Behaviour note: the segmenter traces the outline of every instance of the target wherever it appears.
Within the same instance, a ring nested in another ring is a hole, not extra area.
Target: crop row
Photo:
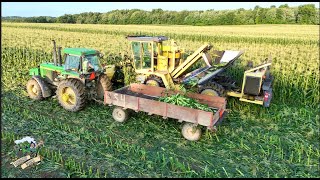
[[[206,29],[205,27],[199,27],[196,29],[188,27],[178,27],[173,26],[174,29],[166,27],[160,26],[156,29],[152,29],[155,27],[141,26],[137,27],[133,26],[125,26],[127,27],[100,25],[91,25],[91,27],[85,26],[82,27],[78,25],[60,25],[44,24],[40,25],[26,24],[18,24],[2,23],[2,27],[19,28],[37,29],[44,30],[53,30],[69,32],[81,32],[97,34],[103,34],[120,36],[133,35],[148,35],[155,36],[162,35],[167,36],[171,38],[183,40],[193,41],[198,41],[202,42],[205,41],[209,42],[220,41],[230,43],[259,43],[261,42],[271,44],[278,44],[285,45],[289,44],[304,45],[314,45],[318,44],[318,39],[315,38],[317,34],[312,34],[313,31],[309,31],[309,33],[296,35],[293,31],[286,35],[278,33],[274,34],[263,34],[259,33],[264,29],[254,31],[250,33],[247,32],[245,28],[251,28],[246,26],[239,28],[239,32],[234,33],[234,27],[230,27],[230,32],[226,32],[226,28],[223,29],[219,28],[216,30],[212,30],[212,27]],[[314,26],[312,30],[316,30],[317,26]],[[267,32],[271,32],[268,29]]]

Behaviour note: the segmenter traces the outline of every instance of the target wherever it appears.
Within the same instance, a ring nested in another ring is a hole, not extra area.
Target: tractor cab
[[[102,71],[102,67],[99,62],[99,58],[100,54],[99,52],[93,49],[79,48],[66,48],[63,50],[64,54],[64,62],[65,60],[64,69],[67,71],[73,71],[78,73],[87,74],[93,72],[95,72]]]
[[[39,68],[32,68],[30,71],[30,75],[40,75],[50,84],[57,86],[61,80],[69,78],[76,78],[80,80],[84,83],[87,81],[91,81],[96,79],[100,74],[103,74],[112,70],[111,68],[103,68],[99,62],[99,58],[103,55],[98,51],[93,49],[83,48],[64,48],[62,51],[60,46],[58,49],[58,55],[56,52],[55,41],[54,45],[53,58],[54,62],[45,62],[40,64]],[[63,58],[61,55],[61,51],[63,54]]]
[[[132,54],[134,61],[134,66],[137,73],[156,72],[154,71],[170,73],[182,62],[180,61],[181,57],[182,51],[173,40],[170,41],[168,37],[162,36],[128,36],[125,38],[131,42]]]

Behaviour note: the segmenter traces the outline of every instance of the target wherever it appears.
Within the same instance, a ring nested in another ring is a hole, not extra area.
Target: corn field
[[[6,169],[3,176],[10,177],[44,177],[40,174],[44,172],[56,177],[319,177],[319,116],[317,112],[320,100],[319,83],[319,25],[253,25],[231,26],[166,26],[144,25],[107,25],[2,23],[1,39],[2,103],[2,153],[2,169]],[[252,104],[246,104],[234,98],[228,99],[228,107],[231,111],[223,124],[219,126],[216,134],[207,132],[199,142],[189,142],[180,135],[180,123],[173,121],[165,121],[158,117],[140,113],[135,114],[126,124],[118,124],[112,120],[111,108],[92,103],[83,111],[71,114],[59,106],[56,99],[35,102],[28,98],[25,85],[30,78],[28,70],[52,59],[52,39],[56,40],[57,44],[63,48],[70,47],[83,47],[96,49],[105,54],[103,63],[110,64],[119,63],[124,55],[130,55],[129,42],[125,39],[125,35],[139,35],[137,34],[156,35],[164,35],[176,40],[179,45],[189,51],[197,50],[205,41],[211,43],[216,50],[246,50],[236,65],[229,70],[238,79],[242,78],[247,61],[253,61],[254,65],[260,65],[271,53],[272,59],[271,71],[274,76],[273,98],[269,109]],[[46,159],[37,169],[24,172],[15,172],[14,168],[6,165],[11,157],[10,146],[16,138],[31,134],[44,139],[46,147],[42,154]]]

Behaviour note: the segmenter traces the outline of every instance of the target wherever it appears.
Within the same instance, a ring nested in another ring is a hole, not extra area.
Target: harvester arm
[[[183,73],[192,65],[196,63],[201,57],[203,57],[208,67],[212,66],[209,63],[210,55],[206,52],[211,49],[211,45],[207,44],[205,44],[202,46],[194,52],[194,53],[187,57],[187,58],[184,62],[171,72],[171,76],[174,78],[177,78]]]
[[[197,83],[200,85],[201,85],[207,82],[212,78],[217,75],[221,73],[227,68],[233,64],[235,60],[236,60],[245,52],[243,51],[234,51],[226,50],[222,52],[221,58],[217,59],[219,60],[216,59],[216,64],[226,63],[228,63],[222,66],[221,65],[217,67],[218,66],[212,65],[214,66],[209,66],[197,69],[191,72],[184,77],[183,82],[186,83],[195,78],[197,79]]]
[[[243,51],[231,51],[227,50],[229,51],[225,51],[223,56],[220,61],[221,62],[226,62],[227,64],[218,69],[213,72],[209,73],[203,77],[198,81],[198,84],[201,85],[207,82],[212,78],[218,74],[222,73],[225,69],[231,66],[234,62],[236,60],[245,52]]]

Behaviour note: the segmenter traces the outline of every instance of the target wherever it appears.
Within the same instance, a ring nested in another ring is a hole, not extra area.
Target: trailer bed
[[[158,97],[175,94],[183,92],[167,90],[166,88],[159,87],[149,86],[142,84],[131,84],[131,85],[118,89],[114,91],[105,91],[104,104],[112,106],[113,105],[120,107],[124,109],[129,109],[133,110],[137,112],[142,111],[147,113],[150,115],[158,115],[163,117],[164,119],[169,118],[177,119],[180,122],[189,122],[198,125],[207,126],[210,130],[219,121],[221,121],[226,114],[225,107],[226,109],[226,102],[225,98],[219,97],[214,97],[207,95],[191,93],[187,93],[186,96],[197,100],[203,104],[207,104],[209,107],[217,109],[215,113],[187,107],[179,106],[163,102],[158,101]]]

